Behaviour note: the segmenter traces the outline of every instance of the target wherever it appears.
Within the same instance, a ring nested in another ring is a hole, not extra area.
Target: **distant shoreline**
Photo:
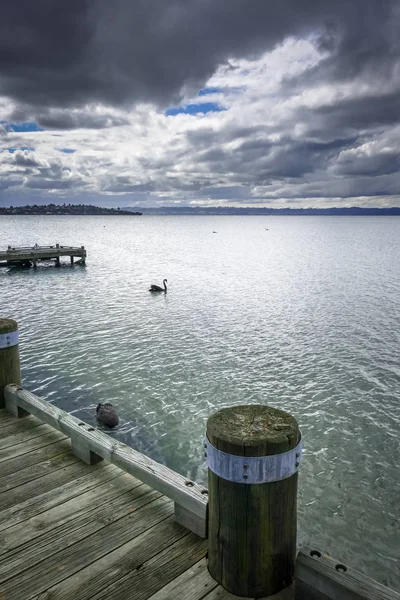
[[[49,205],[30,205],[14,207],[0,207],[0,215],[28,215],[37,216],[42,215],[46,216],[50,215],[65,216],[77,215],[82,216],[97,216],[95,215],[103,216],[107,215],[128,216],[142,215],[142,213],[124,209],[103,208],[90,205],[75,204],[75,205],[68,204],[59,205],[51,204]]]
[[[164,215],[177,216],[181,215],[190,216],[199,216],[203,215],[214,216],[232,215],[239,216],[354,216],[400,216],[400,207],[384,208],[364,208],[358,207],[340,208],[336,207],[330,208],[287,208],[280,209],[266,208],[248,208],[226,207],[206,207],[208,208],[196,207],[139,207],[139,210],[145,215]],[[124,210],[130,210],[129,207],[124,207]]]

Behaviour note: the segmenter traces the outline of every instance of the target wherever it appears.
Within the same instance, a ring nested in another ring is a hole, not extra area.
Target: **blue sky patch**
[[[9,131],[26,133],[24,132],[33,132],[44,131],[44,129],[38,126],[35,122],[31,121],[26,121],[28,122],[10,123],[7,124],[6,128]]]
[[[67,154],[72,154],[76,152],[76,149],[66,148],[61,148],[63,149],[59,149],[59,151]]]
[[[217,103],[209,102],[208,103],[190,104],[183,106],[170,108],[166,110],[164,114],[167,116],[175,116],[179,114],[186,114],[193,115],[199,113],[220,112],[226,110],[226,109],[221,108]]]
[[[199,91],[198,96],[204,96],[212,94],[219,93],[222,91],[220,88],[214,87],[206,87],[208,88],[204,88]]]

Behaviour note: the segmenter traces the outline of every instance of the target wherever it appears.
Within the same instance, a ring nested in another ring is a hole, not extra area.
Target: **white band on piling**
[[[19,342],[19,336],[18,331],[8,333],[4,334],[0,334],[0,349],[6,348],[17,345]]]
[[[205,443],[207,464],[211,471],[218,476],[231,482],[247,484],[256,484],[269,483],[282,480],[288,478],[297,473],[301,461],[302,453],[302,441],[293,449],[284,453],[266,456],[247,457],[229,454],[215,448],[206,437]]]

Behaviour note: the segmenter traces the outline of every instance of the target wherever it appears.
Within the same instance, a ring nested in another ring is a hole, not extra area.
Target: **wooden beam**
[[[296,597],[300,600],[309,599],[308,590],[312,592],[315,598],[322,598],[326,600],[375,600],[400,600],[400,594],[380,584],[367,576],[336,560],[329,556],[311,548],[304,548],[299,552],[296,563]]]

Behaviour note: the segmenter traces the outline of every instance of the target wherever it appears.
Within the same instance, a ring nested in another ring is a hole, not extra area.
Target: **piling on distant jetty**
[[[21,381],[21,376],[19,355],[18,336],[18,327],[17,322],[11,319],[4,319],[0,318],[0,408],[5,408],[4,390],[5,386],[12,383],[20,385]]]
[[[296,420],[286,412],[263,405],[247,405],[227,408],[217,412],[208,419],[207,428],[206,451],[208,467],[209,497],[209,520],[208,531],[209,543],[208,566],[211,576],[231,593],[252,598],[272,595],[290,586],[294,578],[296,551],[296,516],[297,473],[301,458],[301,436]]]

